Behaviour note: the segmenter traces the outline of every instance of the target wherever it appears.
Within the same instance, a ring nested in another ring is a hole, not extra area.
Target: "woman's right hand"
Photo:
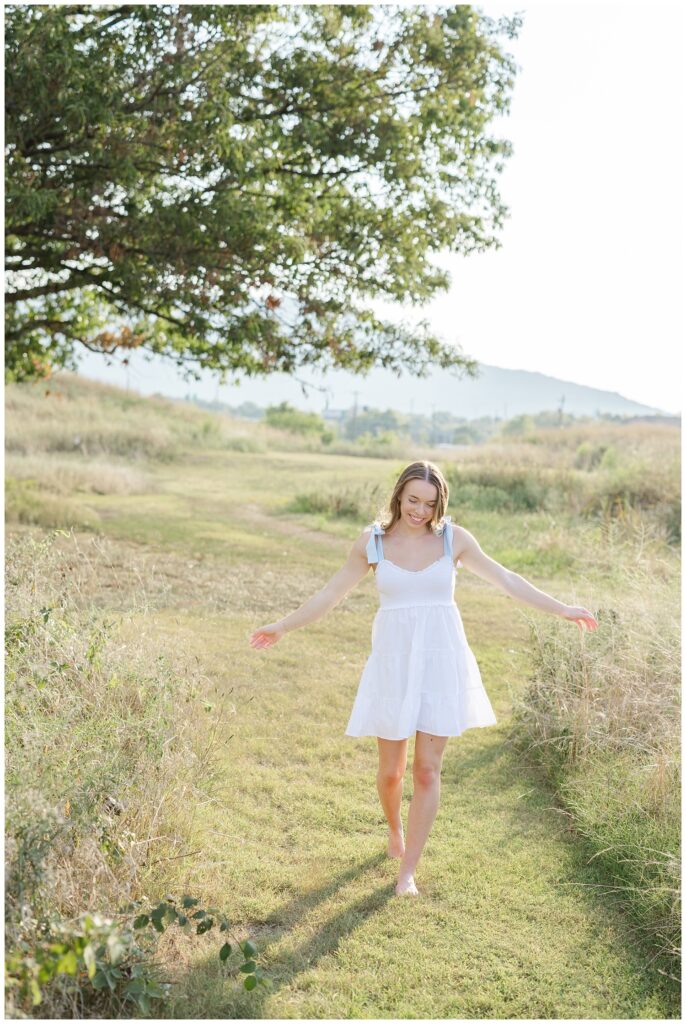
[[[279,622],[262,626],[252,632],[249,642],[253,648],[267,648],[278,642],[286,632]]]

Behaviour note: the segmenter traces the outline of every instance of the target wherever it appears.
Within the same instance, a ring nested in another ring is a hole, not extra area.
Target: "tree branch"
[[[42,318],[24,322],[14,330],[5,332],[5,337],[6,341],[11,341],[19,339],[25,334],[38,327],[47,327],[59,330],[60,327],[69,326],[70,321],[65,321],[58,319],[46,318]]]
[[[76,289],[84,286],[82,281],[75,280],[75,277],[84,275],[86,271],[77,271],[73,277],[64,282],[51,282],[45,285],[27,289],[23,289],[5,293],[5,303],[12,304],[45,295],[55,294]]]

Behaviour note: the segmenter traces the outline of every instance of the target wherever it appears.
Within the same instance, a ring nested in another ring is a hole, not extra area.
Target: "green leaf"
[[[121,971],[116,967],[105,968],[105,975],[107,983],[112,992],[116,989],[117,983],[122,977]]]
[[[252,975],[245,978],[244,981],[244,985],[245,989],[250,990],[254,989],[258,983],[257,979]]]
[[[255,971],[257,966],[256,962],[251,960],[252,961],[248,961],[240,966],[239,970],[244,973],[251,973]]]
[[[254,956],[257,952],[257,948],[251,941],[246,940],[239,945],[241,949],[246,958]]]
[[[68,950],[59,960],[57,966],[57,973],[65,973],[69,975],[75,975],[77,971],[77,958],[76,953],[72,950]]]
[[[131,995],[131,996],[139,994],[146,990],[146,982],[141,978],[135,978],[128,982],[124,990],[125,995]]]
[[[56,960],[51,960],[42,964],[38,971],[37,979],[40,983],[44,984],[53,978],[56,972]]]
[[[221,948],[219,952],[220,961],[224,962],[229,956],[231,952],[231,946],[227,941]]]
[[[187,908],[197,905],[199,899],[188,896],[184,896],[182,902],[182,907]]]
[[[42,1001],[42,994],[39,986],[35,978],[30,978],[30,984],[32,1001],[32,1005],[35,1006],[39,1005]]]
[[[196,930],[196,934],[202,934],[210,930],[214,923],[213,919],[209,917],[199,923]]]
[[[133,929],[138,929],[146,927],[149,923],[150,919],[147,914],[141,914],[134,920],[133,925]]]
[[[168,994],[156,981],[151,981],[148,985],[147,994],[150,998],[159,999],[163,999]]]

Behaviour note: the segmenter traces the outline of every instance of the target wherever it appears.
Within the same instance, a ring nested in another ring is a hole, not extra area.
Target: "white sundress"
[[[453,561],[451,516],[443,519],[444,555],[423,570],[406,570],[385,558],[381,536],[386,531],[377,523],[373,523],[367,548],[368,563],[377,563],[375,578],[381,601],[372,626],[372,649],[364,667],[345,734],[352,737],[373,736],[394,740],[409,738],[418,730],[440,736],[458,736],[466,729],[496,724],[497,720],[482,681],[477,661],[468,644],[459,610],[454,600],[456,569]]]

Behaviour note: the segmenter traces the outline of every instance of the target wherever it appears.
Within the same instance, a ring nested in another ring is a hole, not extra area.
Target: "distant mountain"
[[[505,419],[518,415],[562,408],[565,413],[576,415],[614,414],[623,416],[670,415],[664,411],[631,400],[619,394],[563,380],[536,372],[479,364],[479,376],[475,378],[459,378],[448,370],[437,370],[424,379],[403,375],[398,378],[389,370],[373,369],[366,378],[339,370],[324,374],[298,370],[297,379],[311,385],[306,396],[298,381],[283,374],[275,374],[265,380],[245,380],[237,387],[221,388],[221,400],[233,404],[248,401],[264,406],[287,401],[298,408],[317,411],[351,408],[356,400],[358,408],[366,406],[409,413],[449,412],[458,417],[473,419],[488,416]]]
[[[479,364],[478,378],[460,378],[448,370],[436,370],[423,380],[406,373],[397,378],[391,371],[378,368],[363,377],[339,369],[325,374],[312,368],[300,368],[293,377],[278,372],[266,378],[237,377],[237,384],[220,385],[210,371],[203,371],[201,381],[189,383],[182,381],[170,360],[155,356],[144,359],[135,351],[130,354],[128,368],[106,365],[101,356],[86,352],[81,355],[79,372],[85,376],[133,388],[142,394],[159,393],[170,397],[189,398],[236,407],[247,402],[264,407],[286,401],[300,409],[318,412],[351,409],[355,404],[418,414],[448,412],[459,418],[476,419],[483,417],[510,418],[519,415],[560,409],[572,415],[607,414],[625,416],[671,415],[616,393],[563,380],[537,372]]]
[[[577,416],[604,413],[619,415],[655,415],[665,412],[636,402],[617,393],[563,380],[537,372],[479,364],[479,378],[457,380],[447,371],[439,371],[432,376],[431,382],[413,381],[416,400],[430,401],[439,409],[444,407],[447,401],[452,412],[460,405],[466,418],[476,418],[483,415],[499,416],[505,419],[522,414],[557,409],[562,405],[564,412]]]

